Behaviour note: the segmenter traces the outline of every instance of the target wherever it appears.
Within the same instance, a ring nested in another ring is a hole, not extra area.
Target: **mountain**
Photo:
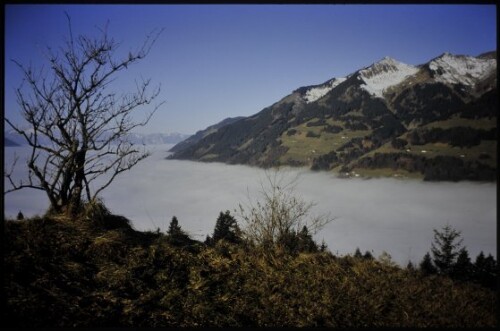
[[[193,135],[175,145],[169,152],[176,152],[181,150],[191,145],[196,143],[201,140],[208,135],[213,133],[222,127],[233,123],[245,117],[237,117],[233,118],[227,118],[216,124],[210,126],[203,130],[198,131]]]
[[[220,126],[215,130],[206,129],[194,139],[175,146],[169,158],[254,165],[264,167],[280,165],[305,166],[315,170],[333,170],[344,176],[386,176],[419,177],[425,180],[496,180],[496,168],[497,65],[495,51],[482,54],[477,57],[445,53],[423,64],[414,66],[386,57],[345,77],[333,78],[321,84],[299,88],[272,105],[251,116]]]
[[[27,145],[26,141],[24,137],[13,130],[6,130],[4,133],[4,146],[7,147],[14,147]],[[39,142],[43,145],[45,145],[50,144],[50,140],[46,137],[40,136],[39,138]],[[29,134],[33,130],[27,129],[24,130]]]
[[[176,144],[184,140],[190,136],[185,134],[175,133],[166,134],[162,133],[145,134],[139,133],[131,133],[127,135],[127,140],[135,144],[157,145],[158,144]],[[27,144],[24,138],[20,135],[14,131],[6,131],[4,135],[4,146],[8,147],[15,146],[22,146]],[[45,137],[40,137],[42,144],[48,144],[51,142]]]
[[[185,134],[177,133],[170,133],[168,134],[160,133],[144,134],[138,133],[131,133],[126,137],[129,141],[135,144],[144,144],[148,145],[167,144],[176,144],[184,140],[190,136]]]
[[[8,138],[5,138],[4,142],[4,146],[7,147],[11,147],[20,146],[19,144],[13,141]]]

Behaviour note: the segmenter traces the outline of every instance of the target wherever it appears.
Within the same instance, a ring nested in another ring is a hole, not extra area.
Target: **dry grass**
[[[99,327],[218,326],[321,326],[344,327],[492,327],[496,325],[496,292],[473,284],[456,282],[444,277],[427,277],[378,260],[358,259],[350,256],[339,258],[327,252],[293,255],[278,250],[272,254],[265,250],[221,242],[213,247],[206,247],[199,243],[186,247],[172,247],[164,234],[139,232],[127,227],[109,229],[96,227],[91,220],[67,221],[46,217],[20,221],[6,221],[5,226],[5,292],[7,303],[2,318],[4,326],[38,327],[73,326]],[[106,213],[92,212],[103,217],[97,224],[106,224]]]

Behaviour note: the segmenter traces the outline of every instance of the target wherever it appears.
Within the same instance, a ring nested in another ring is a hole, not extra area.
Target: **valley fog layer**
[[[448,223],[456,229],[462,231],[463,242],[473,259],[481,250],[496,255],[496,183],[450,182],[435,183],[389,179],[338,179],[332,174],[324,172],[313,172],[302,169],[286,169],[291,174],[300,174],[296,193],[307,201],[316,202],[313,214],[329,213],[337,218],[315,236],[319,244],[324,239],[330,250],[337,254],[353,253],[357,246],[363,251],[370,250],[375,257],[386,251],[399,263],[404,265],[410,260],[417,264],[430,249],[433,238],[433,228],[439,229]],[[201,163],[165,159],[169,145],[150,145],[152,155],[134,168],[118,176],[115,181],[102,195],[105,204],[112,212],[126,216],[137,230],[152,230],[159,228],[166,231],[173,215],[177,216],[181,226],[195,239],[204,240],[205,236],[212,233],[219,211],[230,210],[234,215],[239,203],[247,204],[249,195],[254,201],[258,196],[260,184],[265,178],[265,172],[257,168],[211,163]],[[25,216],[44,213],[48,205],[48,200],[41,191],[27,189],[6,195],[4,215],[12,218],[21,210]],[[15,153],[20,157],[30,151],[25,147],[5,147],[5,165],[8,170]],[[26,172],[22,156],[18,162],[15,175],[19,177]],[[238,219],[239,224],[243,227],[242,220]],[[10,187],[5,179],[5,186]]]

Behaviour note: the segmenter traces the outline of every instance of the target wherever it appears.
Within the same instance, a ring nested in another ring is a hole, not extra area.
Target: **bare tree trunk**
[[[31,188],[45,191],[49,199],[52,210],[58,212],[65,211],[75,215],[81,208],[84,191],[89,201],[110,185],[117,175],[131,168],[148,155],[127,141],[127,135],[136,128],[147,124],[162,102],[152,107],[151,102],[161,93],[159,87],[150,92],[150,80],[136,81],[136,92],[119,94],[110,90],[110,85],[116,74],[146,57],[161,32],[155,32],[147,37],[143,45],[135,52],[129,52],[120,59],[114,54],[120,45],[107,35],[107,27],[98,30],[103,34],[99,37],[89,37],[81,35],[74,39],[71,28],[71,22],[68,15],[69,36],[62,48],[47,48],[48,71],[38,71],[14,61],[24,74],[25,81],[16,91],[17,101],[26,122],[30,127],[29,131],[20,128],[26,123],[18,125],[6,118],[7,124],[23,137],[32,148],[32,152],[27,162],[30,171],[27,183],[22,181],[15,183],[12,177],[13,170],[4,174],[11,186],[5,193],[27,188]],[[134,109],[150,106],[142,122],[135,122],[131,115]],[[108,180],[91,192],[90,183],[105,174],[111,174]],[[54,53],[52,49],[60,49],[59,53]]]
[[[81,204],[82,194],[84,181],[85,177],[85,173],[84,168],[85,164],[86,150],[84,146],[76,153],[75,160],[76,165],[73,189],[70,201],[69,211],[72,216],[79,212]]]

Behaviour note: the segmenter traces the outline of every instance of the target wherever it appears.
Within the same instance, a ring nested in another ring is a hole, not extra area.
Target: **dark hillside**
[[[18,221],[6,221],[4,225],[4,265],[6,306],[2,313],[2,327],[155,327],[178,326],[311,326],[356,327],[491,327],[497,324],[496,311],[497,296],[494,291],[473,283],[455,281],[443,276],[427,276],[412,269],[404,269],[394,265],[390,261],[356,256],[337,257],[327,251],[312,253],[288,253],[281,251],[265,251],[242,244],[233,244],[223,240],[209,246],[180,235],[175,241],[169,233],[135,231],[124,217],[111,215],[104,208],[96,208],[75,221],[58,216],[47,216]]]

